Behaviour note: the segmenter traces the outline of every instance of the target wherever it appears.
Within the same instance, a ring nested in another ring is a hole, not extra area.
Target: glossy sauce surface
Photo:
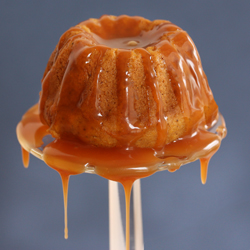
[[[158,171],[167,169],[172,172],[178,169],[181,165],[197,159],[201,160],[201,180],[204,185],[206,181],[208,163],[213,154],[218,150],[222,139],[226,134],[226,130],[224,122],[219,128],[219,133],[215,134],[204,130],[198,130],[193,135],[182,138],[165,146],[162,151],[161,157],[157,157],[158,152],[150,148],[129,148],[125,147],[109,148],[102,148],[84,144],[78,141],[71,141],[56,139],[51,142],[43,144],[43,138],[45,138],[47,127],[39,121],[38,105],[34,105],[25,115],[17,127],[17,135],[22,148],[24,166],[28,167],[28,158],[29,152],[42,159],[49,166],[55,170],[60,174],[62,180],[64,196],[65,216],[65,238],[68,238],[67,219],[67,205],[68,183],[70,175],[80,174],[86,172],[95,173],[105,178],[119,182],[124,186],[126,197],[127,224],[129,221],[129,206],[130,194],[133,183],[136,179],[147,177]],[[129,244],[129,227],[127,226],[127,247]]]

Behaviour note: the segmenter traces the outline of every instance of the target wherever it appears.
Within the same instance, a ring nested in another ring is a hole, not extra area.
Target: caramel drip
[[[94,79],[93,83],[92,92],[90,95],[90,99],[89,103],[90,107],[94,107],[94,117],[102,116],[102,115],[99,109],[100,105],[99,104],[99,98],[100,92],[99,94],[100,84],[100,75],[102,72],[102,68],[101,63],[102,65],[102,59],[106,51],[107,50],[98,50],[101,52],[98,57],[99,58],[97,61],[98,63]]]
[[[97,51],[98,55],[97,63],[96,68],[94,75],[94,78],[92,84],[91,93],[89,98],[85,104],[86,106],[86,103],[90,110],[89,115],[90,122],[91,121],[100,123],[102,121],[98,122],[103,115],[102,116],[102,112],[100,109],[100,103],[99,105],[100,99],[100,84],[101,86],[100,75],[101,75],[103,70],[102,67],[103,58],[107,50],[107,47],[99,46],[94,49]],[[90,49],[89,49],[90,51],[92,50]]]
[[[182,59],[177,51],[168,41],[165,41],[160,43],[157,47],[157,48],[162,55],[165,62],[166,67],[169,77],[171,85],[177,100],[185,117],[190,117],[190,112],[191,102],[189,93],[188,89],[190,90],[187,85],[187,81],[185,75],[185,73],[183,67],[183,63]]]
[[[88,37],[89,35],[85,33],[79,33],[65,40],[64,44],[59,46],[56,49],[55,56],[53,60],[53,66],[47,67],[46,72],[42,81],[42,87],[41,96],[45,97],[40,99],[39,103],[40,113],[40,118],[44,124],[51,124],[51,127],[53,127],[52,121],[57,112],[54,111],[58,109],[59,102],[60,103],[63,96],[59,96],[64,92],[64,89],[67,94],[72,93],[71,96],[72,97],[75,92],[69,90],[69,86],[63,83],[68,80],[71,80],[72,86],[78,86],[85,87],[85,84],[79,85],[79,81],[72,81],[73,72],[77,73],[76,70],[81,70],[81,72],[87,74],[87,70],[83,68],[79,68],[76,62],[82,61],[82,66],[89,62],[89,55],[92,52],[88,46],[93,46],[94,42]],[[68,60],[65,62],[64,52],[69,56]],[[62,67],[62,71],[59,75],[57,67]],[[44,114],[48,105],[50,108],[45,116]],[[74,102],[79,100],[78,98],[70,98]],[[87,62],[83,62],[82,56],[87,56],[84,58]],[[57,94],[53,96],[53,91],[57,91]],[[60,65],[64,64],[63,67]],[[75,75],[79,76],[79,74]],[[78,94],[75,95],[78,96]]]
[[[171,41],[175,46],[175,47],[185,63],[186,70],[187,80],[189,81],[190,87],[193,91],[193,99],[191,103],[193,110],[198,110],[196,114],[192,112],[193,116],[197,116],[196,120],[200,119],[200,122],[204,127],[205,123],[207,127],[210,127],[214,121],[217,117],[218,108],[213,98],[212,92],[208,84],[207,78],[203,70],[200,58],[194,43],[185,31],[180,31],[170,36],[171,37]],[[204,109],[210,109],[212,113],[211,113],[209,118],[205,116],[202,122],[201,118],[204,113]]]
[[[22,152],[22,156],[23,164],[25,168],[28,168],[29,164],[29,152],[27,151],[22,147],[21,148]]]
[[[40,120],[38,109],[38,104],[36,104],[26,112],[22,119],[19,123],[17,127],[17,132],[18,140],[23,142],[22,146],[26,151],[30,152],[31,147],[32,148],[39,148],[43,143],[43,137],[49,133],[47,130],[48,126],[44,125]]]
[[[124,188],[125,195],[126,209],[126,250],[130,250],[130,210],[131,192],[134,181],[132,180],[125,180],[127,181],[123,181],[122,184]]]
[[[157,80],[157,76],[155,71],[154,66],[150,53],[143,49],[139,49],[135,50],[137,51],[141,54],[145,71],[145,83],[147,87],[151,90],[157,109],[156,108],[157,129],[157,140],[155,146],[156,149],[160,149],[165,146],[167,138],[167,126],[166,121],[167,117],[165,118],[163,110],[163,103]]]
[[[200,159],[200,163],[201,167],[200,165],[201,180],[202,184],[205,184],[207,179],[207,177],[208,165],[211,157],[207,157],[209,158],[202,158]]]
[[[178,46],[173,46],[167,41],[163,41],[165,42],[160,43],[158,49],[163,56],[168,73],[171,80],[171,85],[184,116],[186,121],[186,134],[191,134],[200,126],[207,128],[211,126],[213,122],[215,122],[217,118],[216,114],[217,115],[218,110],[215,103],[207,101],[209,100],[213,100],[213,96],[209,88],[209,86],[205,96],[203,85],[207,85],[206,77],[202,75],[200,71],[202,67],[194,66],[198,63],[193,62],[186,52],[183,52],[184,58],[179,51],[183,51],[184,49]],[[216,115],[211,115],[210,120],[206,121],[204,112],[206,107],[210,107],[210,108]],[[187,46],[186,43],[182,46]]]
[[[56,105],[58,111],[55,115],[54,120],[51,126],[60,134],[60,124],[64,123],[64,128],[67,127],[72,131],[72,117],[77,114],[82,117],[82,111],[87,116],[88,122],[92,124],[91,126],[83,128],[87,130],[101,125],[100,117],[102,116],[99,107],[99,87],[100,83],[99,79],[102,72],[101,63],[104,55],[108,47],[100,46],[96,46],[94,49],[82,46],[82,44],[77,44],[73,50],[68,63],[60,88]],[[91,72],[89,71],[88,66],[93,58],[95,59],[95,71]],[[61,121],[60,110],[68,115],[67,119]],[[80,126],[76,121],[73,126]],[[86,96],[86,92],[90,92],[90,94]],[[87,81],[91,79],[91,84]],[[81,71],[81,75],[77,74]],[[82,81],[82,79],[86,79],[86,81]],[[73,136],[77,136],[72,132]],[[66,137],[69,135],[62,135]]]
[[[198,99],[197,102],[204,103],[208,105],[212,98],[212,93],[210,88],[209,88],[205,73],[204,72],[202,68],[201,61],[199,55],[193,42],[188,36],[186,32],[182,31],[178,32],[174,33],[176,34],[171,35],[171,42],[174,44],[180,55],[182,55],[183,59],[188,67],[190,74],[189,73],[190,80],[193,84],[191,85],[195,88],[195,93],[199,93]]]
[[[61,171],[58,171],[61,177],[63,190],[64,209],[64,222],[65,226],[64,231],[64,238],[67,239],[68,239],[68,225],[67,210],[68,194],[68,189],[69,179],[70,175]]]
[[[117,116],[117,122],[120,129],[115,135],[115,136],[119,141],[121,145],[134,146],[134,143],[138,138],[141,134],[142,129],[137,125],[138,116],[135,107],[134,85],[130,75],[129,68],[129,63],[131,55],[131,51],[127,50],[119,50],[117,54],[116,64],[117,72],[116,78],[117,80],[117,95],[118,99]]]
[[[129,90],[133,89],[133,86],[130,78],[129,71],[129,62],[131,55],[131,51],[124,50],[120,50],[117,54],[116,66],[117,70],[116,81],[117,79],[117,86],[118,106],[117,115],[118,123],[121,123],[121,133],[127,134],[130,130],[131,125],[132,127],[133,119],[131,122],[131,117],[132,119],[137,116],[133,107],[134,103],[134,97],[133,93],[131,96],[131,90],[129,94]],[[130,116],[133,115],[133,117]]]

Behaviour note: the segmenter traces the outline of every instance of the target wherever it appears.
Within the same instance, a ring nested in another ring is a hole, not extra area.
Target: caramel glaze
[[[202,184],[206,182],[208,161],[218,149],[221,141],[226,132],[225,124],[220,128],[223,133],[216,134],[206,131],[217,122],[218,110],[201,65],[200,59],[194,44],[187,34],[177,26],[167,21],[143,21],[148,24],[147,29],[141,29],[141,18],[122,16],[117,18],[104,16],[100,20],[90,19],[71,29],[62,36],[45,72],[42,89],[40,103],[31,108],[23,117],[17,128],[18,139],[22,147],[24,166],[28,165],[28,152],[39,155],[38,148],[42,146],[44,136],[51,131],[48,122],[52,116],[44,117],[44,111],[51,104],[50,110],[55,111],[54,118],[61,112],[72,112],[81,116],[80,106],[85,105],[84,115],[88,123],[86,130],[98,127],[102,128],[105,118],[99,104],[100,103],[99,80],[102,73],[102,58],[111,48],[115,48],[116,58],[117,101],[117,107],[114,111],[116,116],[114,129],[106,132],[118,141],[115,147],[98,147],[82,141],[74,135],[67,133],[59,135],[55,133],[57,139],[40,149],[40,157],[51,167],[60,173],[63,184],[65,212],[65,238],[67,238],[67,192],[69,176],[82,173],[92,168],[95,173],[105,178],[123,183],[126,195],[127,227],[127,250],[129,249],[129,206],[130,194],[133,183],[136,179],[149,176],[161,169],[176,170],[183,164],[197,159],[201,160],[201,176]],[[148,103],[148,121],[143,121],[135,106],[134,82],[129,71],[131,53],[136,53],[141,56],[144,68],[146,92],[146,98],[152,94],[156,110],[155,115],[156,119],[157,139],[153,147],[136,148],[136,141],[149,130],[155,121],[150,115],[150,103]],[[182,137],[167,144],[166,143],[169,131],[168,116],[159,87],[152,57],[155,51],[161,53],[175,97],[185,120],[186,127]],[[59,92],[60,97],[56,96],[53,103],[47,103],[45,98],[51,95],[49,86],[53,80],[49,70],[61,51],[70,43],[74,44],[71,50]],[[90,95],[84,97],[84,83],[81,91],[67,88],[80,83],[74,80],[79,71],[87,68],[94,53],[99,55],[95,65],[96,69],[91,88]],[[70,125],[66,119],[64,127],[68,126],[70,131]],[[38,108],[43,115],[39,116]]]
[[[68,183],[70,175],[74,175],[92,171],[105,178],[119,182],[124,186],[126,199],[126,212],[127,218],[126,235],[127,249],[129,249],[129,214],[130,194],[133,183],[136,179],[147,177],[159,170],[167,169],[171,172],[175,171],[183,164],[200,158],[201,164],[201,180],[205,185],[207,172],[208,163],[213,154],[218,150],[221,140],[226,134],[226,130],[224,122],[218,129],[218,134],[211,133],[205,130],[199,129],[190,136],[187,136],[164,146],[162,150],[164,157],[159,157],[158,152],[151,148],[141,148],[125,147],[105,148],[88,145],[80,141],[73,141],[61,139],[56,139],[43,147],[43,137],[47,134],[48,126],[45,126],[40,120],[38,112],[38,104],[28,110],[17,127],[17,136],[22,148],[24,166],[28,167],[28,157],[30,152],[43,160],[49,166],[55,170],[60,174],[62,180],[64,196],[65,216],[65,238],[68,238],[67,219],[67,205]]]

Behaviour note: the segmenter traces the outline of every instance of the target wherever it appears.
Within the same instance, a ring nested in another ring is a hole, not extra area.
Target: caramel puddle
[[[201,181],[205,185],[207,177],[207,170],[209,161],[213,155],[220,147],[221,140],[226,134],[226,126],[222,117],[222,123],[219,127],[219,133],[217,134],[207,131],[198,129],[192,136],[182,138],[165,146],[160,153],[150,148],[100,148],[73,141],[69,141],[57,139],[43,146],[44,136],[48,134],[48,127],[42,124],[39,118],[37,104],[27,111],[23,118],[17,127],[17,137],[22,147],[23,163],[27,169],[29,162],[29,152],[46,162],[46,164],[57,171],[60,175],[62,180],[64,203],[64,217],[65,223],[64,238],[68,239],[67,213],[68,183],[70,175],[80,174],[86,172],[90,172],[95,173],[107,179],[119,182],[123,185],[126,199],[126,250],[130,250],[130,223],[130,198],[132,186],[135,180],[149,176],[153,174],[157,171],[166,169],[172,172],[176,170],[183,164],[199,159],[201,163]]]

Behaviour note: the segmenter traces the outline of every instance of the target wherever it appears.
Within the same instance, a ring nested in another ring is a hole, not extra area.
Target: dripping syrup
[[[28,168],[29,164],[29,152],[27,152],[22,146],[21,148],[22,152],[22,156],[23,164],[25,168]]]
[[[181,138],[183,139],[170,143],[164,147],[164,156],[157,157],[157,152],[150,148],[103,148],[87,145],[79,142],[57,139],[44,146],[41,152],[41,148],[46,131],[45,125],[39,120],[38,109],[38,105],[34,105],[31,109],[27,111],[22,120],[17,127],[17,135],[22,148],[23,162],[25,167],[28,167],[29,152],[44,160],[46,164],[58,172],[61,176],[63,188],[65,228],[65,238],[68,238],[67,217],[67,206],[68,186],[69,176],[79,174],[89,171],[89,166],[93,166],[92,168],[95,173],[107,179],[119,182],[123,185],[126,197],[126,209],[127,223],[129,220],[129,204],[131,188],[135,180],[150,176],[159,170],[167,169],[171,172],[175,171],[183,164],[200,158],[201,164],[201,180],[204,185],[206,181],[208,163],[213,154],[218,150],[222,138],[218,135],[207,131],[201,130],[189,137]],[[127,224],[127,234],[126,242],[129,247],[129,224]],[[220,131],[226,128],[223,123],[219,128]],[[35,138],[30,140],[31,136]]]

